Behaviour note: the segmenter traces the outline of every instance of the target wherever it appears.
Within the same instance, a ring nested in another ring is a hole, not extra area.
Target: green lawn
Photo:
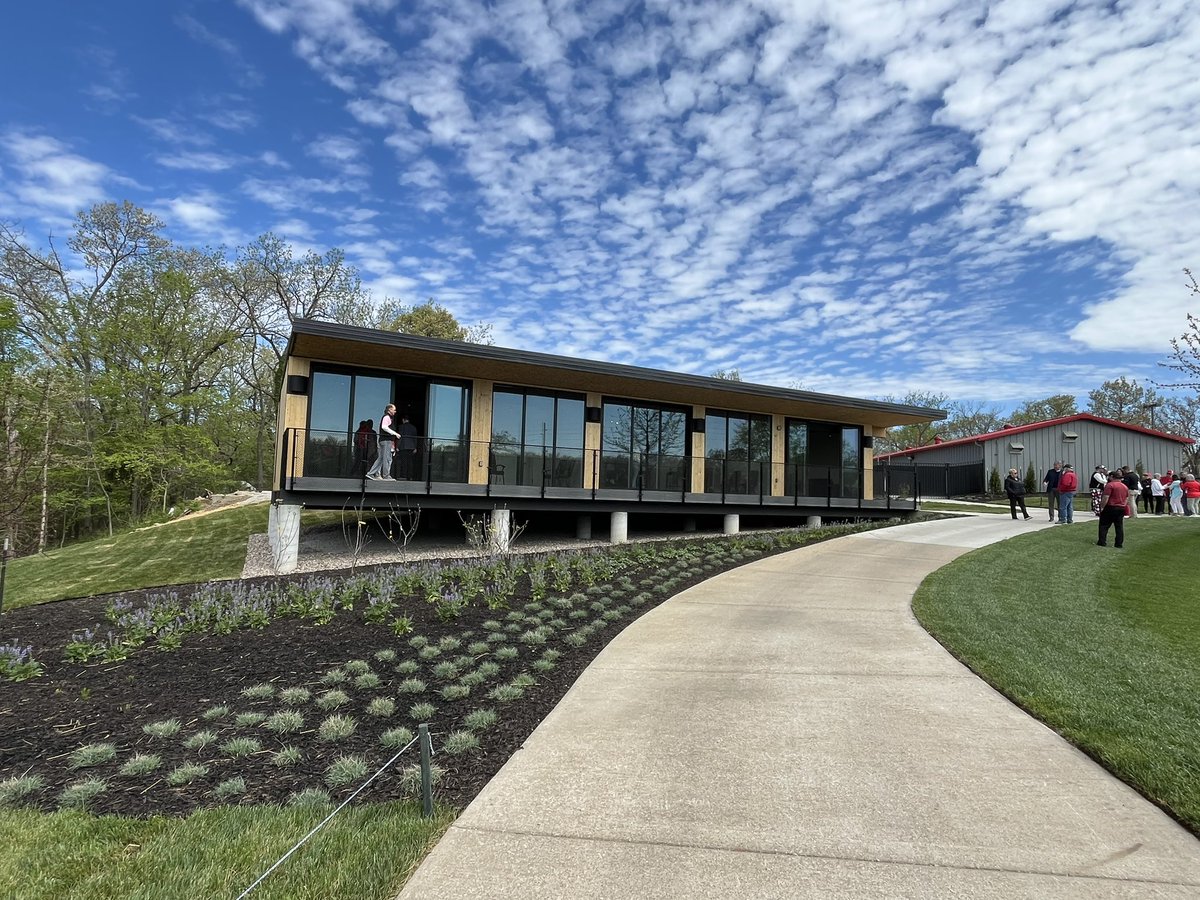
[[[95,539],[38,555],[12,560],[8,567],[3,607],[5,611],[49,601],[151,587],[239,577],[244,567],[249,535],[267,531],[268,507],[267,502],[223,510],[201,516]],[[340,512],[303,512],[302,526],[339,521]]]
[[[1126,548],[1095,547],[1097,531],[1093,521],[1022,536],[970,553],[931,575],[917,592],[912,606],[920,622],[956,655],[998,689],[1092,755],[1117,774],[1200,833],[1200,592],[1193,563],[1200,545],[1200,524],[1191,520],[1140,518],[1127,525]]]
[[[199,897],[236,897],[328,813],[328,809],[288,809],[261,807],[227,807],[204,811],[186,819],[159,818],[139,820],[74,813],[46,814],[22,810],[0,810],[0,896],[36,900],[186,900]],[[282,900],[324,900],[342,897],[382,900],[396,896],[408,876],[453,820],[453,812],[439,808],[434,818],[425,820],[413,804],[388,803],[348,807],[251,893],[254,898]]]

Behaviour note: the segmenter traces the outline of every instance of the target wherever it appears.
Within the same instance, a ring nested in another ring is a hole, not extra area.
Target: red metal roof
[[[1082,413],[1024,425],[1015,426],[977,436],[955,439],[875,456],[876,461],[896,457],[905,457],[931,450],[979,442],[980,443],[1003,438],[1023,432],[1080,421],[1091,421],[1190,445],[1195,443],[1194,439],[1172,435],[1162,432],[1101,417],[1088,413]]]

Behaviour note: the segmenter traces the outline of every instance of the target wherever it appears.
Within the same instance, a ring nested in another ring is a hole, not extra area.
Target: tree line
[[[21,552],[39,551],[68,540],[116,530],[157,515],[204,492],[269,486],[283,358],[294,320],[308,318],[490,344],[490,325],[464,326],[433,300],[417,305],[372,298],[340,249],[299,254],[270,232],[232,250],[183,247],[164,237],[165,223],[133,204],[109,202],[79,213],[61,248],[54,236],[34,247],[18,229],[0,223],[0,424],[4,460],[0,469],[0,532]],[[944,394],[912,391],[897,402],[949,410],[948,420],[893,429],[876,443],[880,452],[966,436],[1077,412],[1074,396],[1056,395],[1029,402],[1005,416],[997,407],[953,402]],[[1162,397],[1154,388],[1121,377],[1090,392],[1087,412],[1186,436],[1200,435],[1198,400]],[[1162,386],[1200,388],[1200,320],[1189,316],[1189,331],[1172,343],[1170,367],[1183,375],[1184,384]],[[740,372],[733,368],[716,376],[740,381]],[[1200,286],[1188,271],[1189,290],[1200,296]]]
[[[410,307],[392,299],[375,304],[341,251],[294,253],[291,246],[270,232],[232,251],[183,247],[164,237],[165,223],[129,202],[100,204],[78,214],[62,247],[53,236],[37,248],[16,228],[0,223],[0,426],[4,435],[0,487],[0,531],[21,552],[40,550],[64,541],[124,527],[205,492],[269,484],[282,362],[293,320],[312,318],[460,340],[489,341],[489,326],[464,327],[434,301]]]

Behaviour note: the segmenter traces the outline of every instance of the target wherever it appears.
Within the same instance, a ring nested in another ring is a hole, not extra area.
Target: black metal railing
[[[589,490],[593,499],[608,491],[636,491],[639,499],[649,494],[675,494],[684,502],[692,495],[707,503],[719,496],[720,502],[834,506],[870,505],[901,509],[915,509],[919,496],[917,472],[911,467],[879,466],[869,470],[860,466],[795,464],[595,449],[575,448],[417,436],[398,443],[389,469],[378,474],[406,483],[406,490],[432,491],[432,485],[483,484],[487,493],[526,493],[532,487],[544,496],[554,488]],[[282,442],[281,483],[285,489],[295,489],[298,478],[351,479],[365,483],[378,458],[377,436],[293,428],[285,431]],[[471,472],[486,468],[486,474],[471,478]]]

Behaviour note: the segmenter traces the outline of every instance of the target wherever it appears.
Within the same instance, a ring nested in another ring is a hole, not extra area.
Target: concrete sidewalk
[[[540,727],[455,823],[403,891],[401,898],[735,898],[866,897],[1079,898],[1200,896],[1200,841],[1049,730],[1007,702],[954,660],[916,624],[908,603],[924,576],[972,548],[1047,526],[990,515],[884,529],[789,552],[721,575],[674,598],[635,622],[604,650]]]

